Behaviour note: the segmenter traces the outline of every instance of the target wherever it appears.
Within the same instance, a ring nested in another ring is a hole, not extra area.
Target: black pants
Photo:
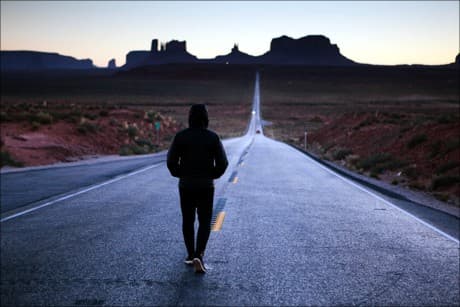
[[[183,221],[182,228],[184,239],[188,254],[191,257],[198,257],[205,253],[204,252],[210,235],[211,227],[211,223],[213,208],[214,187],[199,188],[179,187],[180,199]],[[194,225],[196,212],[198,216],[199,226],[197,236],[196,250],[195,247],[195,234]]]

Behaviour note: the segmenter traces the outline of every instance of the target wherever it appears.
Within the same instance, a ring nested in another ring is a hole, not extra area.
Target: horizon
[[[416,64],[434,65],[452,63],[459,52],[459,1],[391,2],[265,2],[96,2],[57,2],[1,1],[1,50],[23,50],[53,52],[81,59],[90,58],[97,67],[106,67],[109,60],[115,58],[117,66],[124,66],[126,54],[133,50],[150,50],[151,39],[157,38],[161,42],[178,40],[187,42],[187,51],[201,59],[207,59],[229,53],[235,43],[239,45],[239,50],[254,56],[261,55],[269,50],[271,39],[285,35],[296,39],[310,35],[323,35],[329,38],[332,44],[336,44],[344,56],[358,63],[381,65]]]

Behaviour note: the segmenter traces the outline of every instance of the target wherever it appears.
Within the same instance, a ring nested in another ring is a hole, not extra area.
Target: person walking
[[[190,109],[188,119],[189,127],[177,133],[174,138],[167,155],[167,166],[172,176],[180,178],[179,183],[179,191],[182,216],[182,229],[184,240],[188,255],[185,260],[186,264],[193,265],[196,273],[205,273],[206,269],[203,259],[206,247],[210,234],[213,208],[214,186],[213,180],[222,176],[228,166],[228,162],[224,148],[217,134],[207,128],[209,122],[207,109],[204,104],[193,104]],[[197,213],[199,224],[195,245],[195,235],[194,222]]]

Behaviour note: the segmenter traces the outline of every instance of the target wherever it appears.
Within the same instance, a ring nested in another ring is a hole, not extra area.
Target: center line
[[[223,212],[219,212],[219,214],[217,216],[216,221],[212,229],[212,231],[219,231],[221,230],[225,215],[225,212],[221,211]]]

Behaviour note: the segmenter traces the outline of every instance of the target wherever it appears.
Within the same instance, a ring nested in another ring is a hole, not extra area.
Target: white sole
[[[194,258],[193,260],[194,270],[195,268],[195,273],[206,273],[206,269],[203,264],[201,260],[198,258]]]

